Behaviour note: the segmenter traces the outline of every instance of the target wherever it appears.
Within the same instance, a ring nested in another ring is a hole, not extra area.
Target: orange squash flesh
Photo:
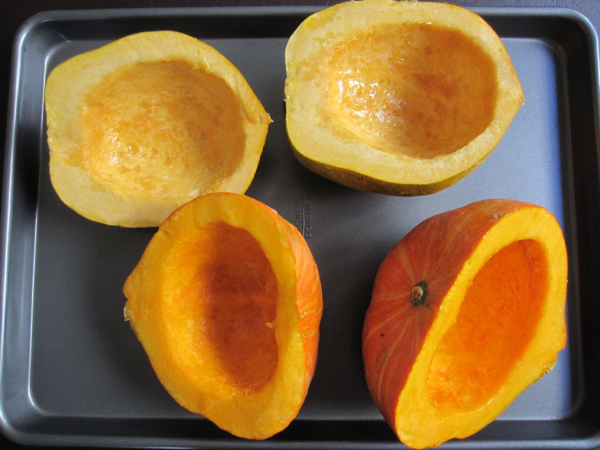
[[[212,376],[225,378],[237,388],[252,392],[261,389],[270,379],[277,365],[277,344],[272,324],[276,317],[278,295],[277,282],[273,269],[257,241],[248,231],[231,226],[224,222],[213,222],[195,230],[194,234],[175,243],[164,264],[174,271],[174,275],[165,280],[163,288],[170,298],[168,320],[170,325],[186,334],[174,341],[170,350],[181,358],[206,359],[206,354],[221,363],[217,368],[211,364],[196,375],[207,376],[208,371],[217,370]],[[192,342],[196,340],[196,345],[190,348],[180,346],[178,342]]]
[[[200,197],[179,208],[163,223],[149,244],[140,261],[125,283],[124,292],[127,298],[125,313],[136,335],[142,344],[161,383],[179,404],[191,411],[202,415],[236,436],[252,439],[264,439],[281,431],[294,419],[303,403],[316,366],[322,305],[321,286],[317,268],[306,242],[296,228],[259,201],[238,194],[214,193]]]
[[[517,201],[494,199],[477,202],[433,217],[419,224],[393,248],[380,266],[363,328],[363,354],[367,382],[375,403],[403,443],[414,448],[436,446],[452,438],[463,438],[478,431],[493,420],[526,388],[552,367],[566,340],[565,306],[567,277],[567,255],[561,228],[552,215],[541,207]]]

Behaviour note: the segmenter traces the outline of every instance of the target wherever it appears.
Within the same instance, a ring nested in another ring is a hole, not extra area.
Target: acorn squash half
[[[270,119],[260,102],[238,69],[214,48],[188,35],[171,31],[156,31],[130,35],[100,48],[71,58],[53,69],[47,80],[45,95],[52,184],[62,201],[83,216],[102,223],[131,227],[157,226],[177,207],[202,194],[219,191],[244,193],[253,179],[264,145]]]
[[[498,36],[481,17],[463,8],[441,3],[383,0],[364,0],[341,3],[308,17],[292,35],[286,49],[286,127],[294,153],[301,163],[318,174],[352,188],[393,195],[418,195],[434,193],[455,183],[480,165],[500,141],[524,99],[521,86],[506,49]]]

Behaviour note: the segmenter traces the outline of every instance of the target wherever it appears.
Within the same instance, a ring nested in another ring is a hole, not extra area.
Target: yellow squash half
[[[171,30],[130,35],[98,49],[74,57],[57,66],[48,77],[45,94],[52,184],[59,196],[68,206],[89,219],[108,224],[129,227],[157,226],[177,207],[202,194],[219,191],[244,193],[253,179],[265,141],[270,118],[239,70],[214,48],[192,37]]]
[[[500,141],[523,101],[523,92],[509,56],[499,37],[481,17],[465,9],[453,5],[415,1],[366,0],[341,3],[313,15],[306,19],[293,34],[286,48],[286,126],[294,152],[301,163],[316,173],[352,188],[394,195],[418,195],[434,193],[455,183],[480,165]]]

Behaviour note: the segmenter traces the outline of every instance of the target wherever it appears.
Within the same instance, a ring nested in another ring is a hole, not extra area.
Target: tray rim
[[[21,53],[24,42],[32,30],[44,23],[55,21],[103,20],[141,18],[156,18],[165,14],[173,17],[242,15],[248,17],[257,17],[281,15],[294,16],[309,14],[325,8],[327,6],[266,6],[256,7],[234,6],[216,6],[214,7],[200,7],[120,8],[108,9],[44,11],[29,18],[20,28],[15,38],[13,52],[13,62],[11,66],[11,86],[9,97],[8,120],[2,201],[2,218],[3,236],[0,266],[2,277],[0,286],[2,293],[0,308],[0,430],[7,436],[13,438],[18,442],[28,443],[17,436],[20,432],[13,429],[5,419],[4,408],[5,401],[2,390],[4,375],[4,349],[6,326],[5,310],[7,305],[6,290],[8,281],[10,237],[12,233],[12,215],[14,191],[13,182],[16,121],[22,57]],[[491,7],[465,7],[485,17],[511,17],[515,15],[524,16],[567,19],[578,24],[583,30],[590,45],[590,58],[595,79],[598,79],[599,66],[597,33],[590,21],[581,13],[572,9],[563,7]],[[72,435],[35,434],[42,440],[33,439],[32,443],[39,444],[48,443],[52,445],[73,444]],[[578,447],[587,447],[600,445],[600,434],[587,439],[560,441],[553,441],[552,446],[570,448],[574,444]],[[139,446],[143,438],[121,436],[119,445],[132,445]],[[93,436],[93,442],[84,445],[101,445],[112,442],[114,436]],[[600,86],[596,85],[593,90],[594,97],[593,102],[596,114],[594,118],[598,127],[599,91]],[[510,447],[517,446],[530,447],[539,441],[512,441]],[[149,438],[143,446],[168,445],[171,440],[162,443],[154,438]],[[314,448],[329,448],[329,442],[314,442]],[[281,445],[281,441],[262,442],[269,447]],[[460,444],[450,443],[449,447],[465,447],[466,441]],[[203,443],[218,446],[221,441],[210,441],[203,441]],[[198,442],[194,440],[186,445],[193,446]],[[373,448],[374,444],[369,441],[366,446]],[[242,446],[255,444],[243,441]],[[349,443],[350,447],[356,447],[357,443]],[[82,437],[89,440],[90,436]]]

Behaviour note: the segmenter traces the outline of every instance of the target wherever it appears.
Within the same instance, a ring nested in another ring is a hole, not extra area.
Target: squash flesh
[[[428,388],[432,404],[443,414],[450,414],[457,411],[470,411],[482,406],[501,389],[510,373],[521,358],[534,335],[540,319],[547,288],[548,267],[542,247],[533,240],[522,240],[509,245],[491,257],[475,277],[465,296],[456,321],[439,343],[431,365],[428,380]],[[482,326],[482,320],[493,321],[495,326]]]
[[[388,24],[378,27],[377,32],[369,32],[355,37],[334,47],[329,58],[329,104],[337,120],[364,142],[380,150],[393,154],[399,153],[416,158],[430,158],[452,152],[463,147],[484,131],[492,120],[497,82],[494,64],[489,56],[469,38],[459,31],[437,25],[420,23]]]
[[[248,393],[259,391],[271,378],[278,363],[278,350],[273,327],[276,315],[278,293],[277,282],[273,269],[256,239],[245,230],[233,227],[223,222],[214,222],[201,227],[190,239],[181,240],[171,251],[166,263],[173,271],[173,276],[168,279],[164,287],[165,302],[164,321],[180,332],[169,336],[168,344],[182,366],[194,366],[193,373],[211,383],[210,389],[222,391],[232,388]]]
[[[230,176],[241,160],[244,151],[245,137],[242,115],[239,103],[230,87],[221,79],[199,68],[193,69],[187,61],[167,61],[138,63],[109,75],[87,94],[82,110],[84,127],[83,145],[83,159],[98,182],[116,191],[127,192],[129,197],[147,200],[157,196],[193,197],[210,190],[217,182]]]

